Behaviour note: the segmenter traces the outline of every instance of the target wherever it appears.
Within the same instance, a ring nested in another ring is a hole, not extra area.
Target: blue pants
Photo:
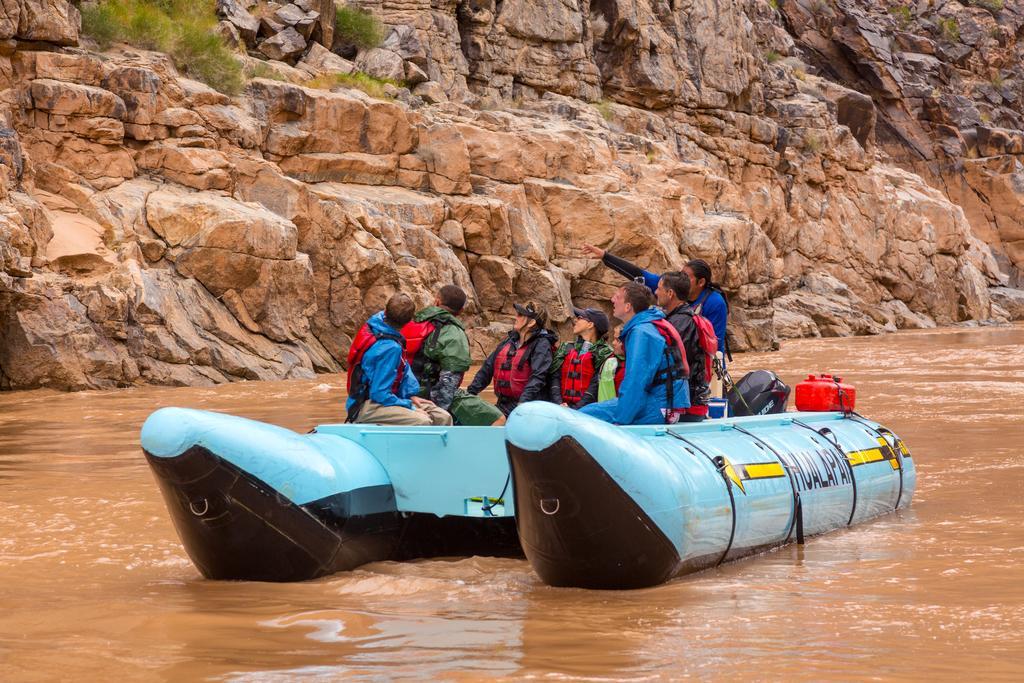
[[[616,424],[615,419],[619,398],[614,398],[606,401],[588,404],[578,410],[582,413],[609,423]],[[657,424],[664,424],[665,420],[660,408],[652,407],[642,412],[634,421],[628,424],[642,425]]]

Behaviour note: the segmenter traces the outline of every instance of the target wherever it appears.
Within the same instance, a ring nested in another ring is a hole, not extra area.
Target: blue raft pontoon
[[[553,404],[537,402],[516,408],[505,427],[397,427],[327,424],[306,435],[240,417],[169,407],[152,414],[142,429],[142,447],[158,480],[182,541],[197,567],[207,578],[288,581],[310,579],[375,561],[451,555],[519,556],[524,552],[540,578],[551,585],[602,588],[630,588],[655,585],[672,577],[863,521],[910,504],[916,475],[909,453],[897,436],[872,421],[839,413],[789,413],[668,426],[616,427]]]

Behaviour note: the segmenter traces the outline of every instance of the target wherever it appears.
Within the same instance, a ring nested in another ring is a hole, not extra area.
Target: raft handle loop
[[[439,436],[445,446],[448,442],[448,430],[434,431],[422,430],[396,429],[392,430],[380,429],[376,430],[360,430],[360,436],[375,435],[383,434],[388,435],[430,436]]]
[[[555,515],[560,509],[560,498],[543,498],[539,500],[539,507],[543,513],[549,516]],[[554,509],[549,511],[547,508],[547,502],[554,500]]]
[[[725,549],[715,566],[721,565],[727,557],[734,542],[737,520],[737,515],[732,483],[725,471],[728,464],[725,458],[721,455],[713,457],[696,444],[680,434],[670,429],[666,429],[667,434],[687,444],[689,450],[694,454],[694,449],[704,455],[721,476],[726,487],[730,499],[731,525],[730,537]]]
[[[803,545],[803,514],[801,498],[793,468],[789,462],[783,458],[782,454],[761,438],[736,423],[731,423],[731,427],[753,439],[756,445],[770,452],[776,457],[787,473],[790,482],[793,495],[793,519],[786,537],[783,543],[788,542],[795,530],[797,534],[797,542]]]
[[[192,501],[189,502],[189,507],[192,514],[198,517],[202,517],[208,512],[209,508],[208,500],[205,498],[202,499],[203,505],[202,511],[196,510],[195,503]]]

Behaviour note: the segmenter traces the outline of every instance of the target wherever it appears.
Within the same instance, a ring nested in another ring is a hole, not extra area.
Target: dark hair
[[[705,288],[711,288],[712,282],[712,271],[710,266],[704,259],[694,259],[687,262],[686,265],[693,273],[695,279],[701,279],[705,280]]]
[[[680,271],[670,271],[663,274],[660,279],[660,284],[665,288],[672,291],[679,300],[684,302],[688,300],[690,286],[688,277]]]
[[[651,306],[652,298],[650,290],[647,286],[634,282],[629,282],[621,287],[624,294],[624,301],[630,304],[635,314],[646,310]]]
[[[398,292],[390,297],[386,304],[384,312],[387,320],[393,327],[400,328],[406,324],[412,319],[415,312],[415,305],[412,299],[406,293]]]
[[[690,268],[694,275],[694,279],[705,279],[704,289],[711,291],[717,291],[722,297],[726,304],[727,313],[729,310],[729,304],[728,299],[725,294],[720,285],[712,281],[712,273],[710,265],[704,259],[694,259],[687,262],[686,266]]]
[[[467,300],[467,295],[461,288],[453,284],[443,285],[439,291],[438,296],[441,305],[457,315],[461,312]]]

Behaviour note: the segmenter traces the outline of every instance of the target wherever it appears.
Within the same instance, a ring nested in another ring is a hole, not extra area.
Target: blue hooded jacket
[[[412,409],[413,405],[409,398],[419,393],[420,386],[410,366],[402,357],[403,349],[399,342],[392,339],[379,339],[365,353],[361,362],[363,383],[369,386],[368,399],[383,406],[399,406]],[[400,332],[386,323],[384,319],[384,312],[381,311],[370,317],[367,323],[374,335],[378,337],[385,333],[400,336]],[[400,363],[405,365],[405,373],[397,395],[391,390]],[[355,403],[350,397],[346,403],[346,409],[351,411]]]
[[[617,398],[583,407],[580,411],[606,421],[621,425],[644,424],[662,424],[666,421],[662,410],[668,408],[665,384],[661,381],[652,386],[654,378],[660,370],[666,369],[669,362],[664,352],[666,343],[652,322],[666,317],[660,310],[652,307],[637,314],[624,325],[621,334],[625,348],[626,372]],[[680,378],[673,382],[673,408],[690,407],[688,378]]]

